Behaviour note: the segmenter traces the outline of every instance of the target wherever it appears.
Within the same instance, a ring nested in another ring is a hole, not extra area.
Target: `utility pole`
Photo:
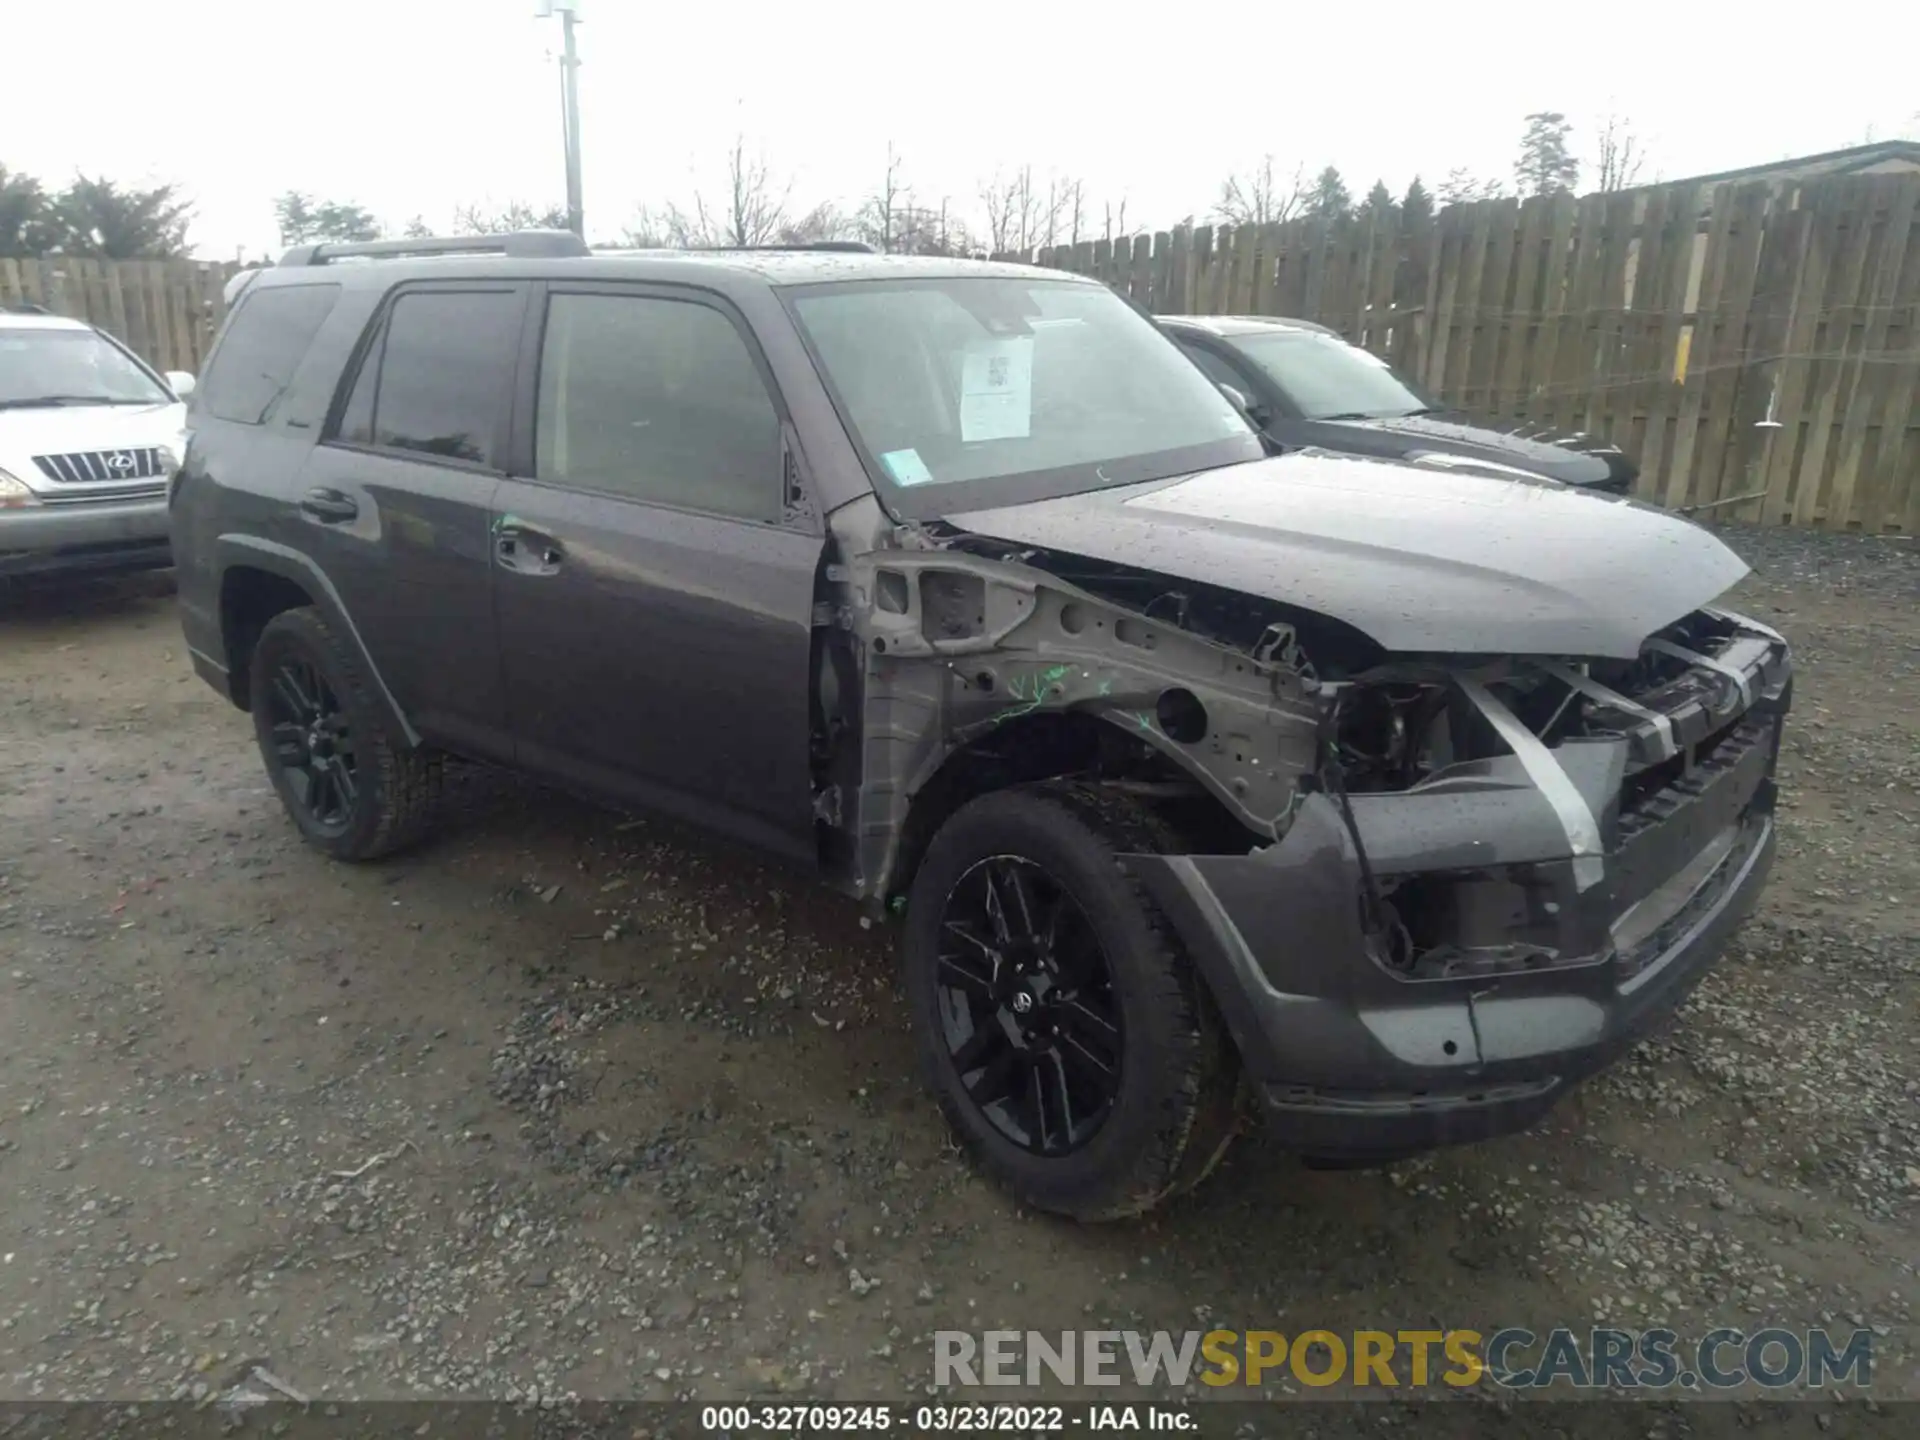
[[[558,14],[562,22],[563,50],[561,65],[562,88],[563,144],[565,161],[568,227],[584,239],[578,84],[578,61],[575,39],[575,28],[579,18],[579,0],[539,0],[538,16],[547,17]]]

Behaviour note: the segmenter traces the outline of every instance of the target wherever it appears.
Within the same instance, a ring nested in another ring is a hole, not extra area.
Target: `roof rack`
[[[400,258],[449,254],[500,254],[510,258],[586,257],[590,252],[583,239],[571,231],[538,229],[499,234],[372,241],[368,242],[307,244],[289,249],[278,262],[282,266],[320,265],[347,258]]]
[[[748,245],[724,245],[684,247],[691,250],[708,253],[761,252],[816,252],[873,254],[878,253],[873,246],[862,241],[846,240],[825,240],[815,242]]]

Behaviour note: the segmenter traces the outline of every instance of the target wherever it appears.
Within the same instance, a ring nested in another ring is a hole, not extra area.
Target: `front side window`
[[[563,293],[551,296],[544,333],[536,424],[536,474],[549,483],[752,520],[775,521],[781,516],[781,437],[779,416],[745,341],[727,316],[705,304],[653,297]]]
[[[986,276],[932,280],[885,280],[796,288],[789,303],[849,427],[865,450],[895,513],[921,517],[975,505],[1013,503],[1261,458],[1260,442],[1218,389],[1154,326],[1104,286]]]
[[[196,407],[221,420],[252,425],[263,424],[293,379],[294,372],[339,296],[340,286],[330,284],[255,286],[245,291],[227,326],[196,395]]]
[[[498,436],[508,399],[520,324],[521,298],[515,291],[403,291],[390,308],[383,333],[361,363],[378,366],[369,425],[374,446],[490,466],[495,465]],[[342,438],[350,438],[361,420],[351,413],[343,419]]]
[[[1400,418],[1429,411],[1431,404],[1379,358],[1337,337],[1306,331],[1280,331],[1232,337],[1230,343],[1268,377],[1304,420]]]

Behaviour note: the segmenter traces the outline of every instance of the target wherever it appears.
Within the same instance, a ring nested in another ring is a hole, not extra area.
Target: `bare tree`
[[[1123,195],[1116,207],[1111,201],[1104,206],[1104,239],[1110,243],[1120,238],[1129,238],[1132,234],[1127,225],[1127,199]]]
[[[776,188],[764,156],[748,157],[743,136],[738,135],[729,154],[726,192],[719,205],[710,204],[702,194],[694,197],[693,228],[703,244],[745,248],[773,242],[787,220],[786,207],[791,186]]]
[[[565,205],[554,205],[538,208],[524,201],[516,200],[496,209],[470,204],[458,207],[454,214],[454,233],[470,235],[498,234],[531,229],[567,229],[568,215]]]
[[[902,177],[900,158],[889,141],[886,165],[881,186],[862,203],[857,217],[862,239],[885,254],[898,249],[900,214],[910,200],[911,190]]]
[[[1504,189],[1498,180],[1478,178],[1463,167],[1456,167],[1440,182],[1435,193],[1440,208],[1462,203],[1469,203],[1500,197]]]
[[[1616,114],[1610,112],[1603,120],[1599,131],[1597,163],[1599,191],[1606,193],[1627,189],[1637,184],[1645,163],[1645,145],[1628,122]]]
[[[1231,175],[1222,183],[1220,196],[1215,208],[1215,217],[1224,223],[1236,226],[1284,222],[1302,211],[1308,187],[1303,166],[1297,167],[1290,180],[1283,181],[1276,178],[1272,154],[1267,154],[1257,168],[1245,175]]]
[[[822,202],[797,218],[782,220],[775,233],[775,240],[780,244],[803,245],[857,238],[858,225],[832,202]]]

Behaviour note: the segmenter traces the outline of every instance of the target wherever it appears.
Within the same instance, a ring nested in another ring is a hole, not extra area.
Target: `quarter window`
[[[341,292],[337,284],[258,286],[245,293],[227,328],[198,391],[196,407],[221,420],[252,425],[263,424],[290,383],[297,367]]]

